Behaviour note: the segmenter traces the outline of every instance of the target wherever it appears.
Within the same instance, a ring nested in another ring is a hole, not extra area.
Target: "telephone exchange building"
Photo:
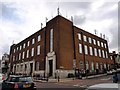
[[[10,48],[10,69],[11,69],[13,73],[19,74],[19,73],[23,74],[32,75],[37,75],[35,74],[44,75],[55,76],[55,73],[59,72],[61,77],[65,77],[70,73],[74,73],[74,69],[77,69],[83,72],[83,73],[87,70],[89,74],[98,73],[103,73],[105,69],[106,70],[109,70],[113,61],[111,60],[109,55],[108,44],[106,40],[102,38],[92,34],[88,32],[73,25],[73,22],[67,19],[62,16],[58,15],[46,23],[46,26],[40,30],[28,37],[22,41],[16,44],[13,44]]]

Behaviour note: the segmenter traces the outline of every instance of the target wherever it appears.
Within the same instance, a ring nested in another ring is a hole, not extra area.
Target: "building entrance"
[[[30,63],[30,75],[32,75],[33,69],[33,63]]]
[[[52,76],[53,70],[53,60],[49,60],[49,76]]]

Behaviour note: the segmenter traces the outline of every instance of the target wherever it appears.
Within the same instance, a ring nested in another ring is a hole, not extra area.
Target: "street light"
[[[73,79],[74,81],[74,77],[76,74],[75,75],[76,65],[76,59],[73,59],[73,66],[74,74]]]

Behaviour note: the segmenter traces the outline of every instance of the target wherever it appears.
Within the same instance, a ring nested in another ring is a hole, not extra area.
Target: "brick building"
[[[102,73],[104,69],[105,70],[109,70],[112,63],[114,63],[110,59],[107,41],[104,39],[85,31],[73,25],[73,22],[59,15],[47,22],[45,27],[33,34],[17,44],[13,44],[11,47],[10,52],[10,57],[11,55],[10,62],[11,69],[14,73],[31,74],[38,74],[45,75],[54,76],[56,75],[54,74],[59,72],[61,77],[65,77],[70,73],[74,73],[74,69],[78,69],[84,73],[85,73],[86,69],[90,74],[95,73]]]
[[[1,64],[2,73],[7,73],[7,72],[9,68],[9,56],[6,52],[2,57]]]

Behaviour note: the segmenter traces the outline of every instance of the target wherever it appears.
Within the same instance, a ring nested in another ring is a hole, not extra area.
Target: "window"
[[[89,70],[89,63],[90,62],[86,61],[86,70]]]
[[[91,67],[92,67],[91,69],[93,72],[94,68],[94,62],[91,62]]]
[[[105,48],[107,47],[106,44],[107,43],[104,44]]]
[[[14,48],[14,54],[16,50]]]
[[[22,46],[20,46],[20,51],[22,48]]]
[[[81,35],[82,34],[78,33],[78,39],[81,40]]]
[[[53,29],[51,29],[50,32],[50,52],[54,51],[53,50]]]
[[[96,63],[96,69],[99,69],[99,66],[97,62]]]
[[[16,55],[16,62],[18,59],[18,55]]]
[[[41,39],[41,35],[38,35],[38,43]]]
[[[38,45],[37,48],[37,55],[40,55],[40,45]]]
[[[35,43],[35,39],[33,37],[32,42],[33,45]]]
[[[18,52],[18,48],[17,46],[17,50]]]
[[[13,56],[13,61],[15,61],[15,56]]]
[[[106,69],[106,64],[104,64],[104,69]]]
[[[89,43],[92,43],[92,40],[90,36],[89,39]]]
[[[93,39],[93,44],[96,45],[96,41],[97,40]]]
[[[99,57],[101,57],[101,50],[99,48],[98,53],[99,51]]]
[[[85,50],[85,54],[89,54],[88,53],[87,45],[84,46]]]
[[[90,55],[93,55],[92,47],[91,46],[89,47],[90,51]]]
[[[108,63],[108,70],[110,70],[110,65]]]
[[[112,60],[112,56],[110,56],[111,61]]]
[[[30,41],[28,41],[27,44],[28,47],[30,45]]]
[[[20,70],[22,73],[23,69],[23,65],[22,64]]]
[[[100,46],[100,41],[97,41],[98,46]]]
[[[27,65],[25,63],[25,72],[27,69]]]
[[[83,45],[79,44],[79,53],[82,53],[82,46]]]
[[[106,58],[108,58],[108,54],[106,50]]]
[[[103,42],[101,42],[101,47],[103,47]]]
[[[80,61],[80,68],[83,69],[84,69],[83,61]]]
[[[96,57],[97,55],[97,50],[98,49],[94,48],[94,53]]]
[[[17,65],[17,67],[16,71],[19,71],[19,65]]]
[[[103,58],[105,58],[105,54],[103,49],[102,52]]]
[[[19,53],[19,61],[21,58],[21,53]]]
[[[87,42],[87,38],[84,34],[83,38],[85,42]]]
[[[31,56],[34,56],[34,48],[32,48]]]
[[[22,59],[24,59],[25,53],[26,52],[23,52]]]
[[[25,42],[23,45],[23,48],[25,48]]]
[[[36,65],[36,70],[39,71],[39,62],[37,62]]]
[[[29,56],[29,50],[27,50],[27,59]]]

